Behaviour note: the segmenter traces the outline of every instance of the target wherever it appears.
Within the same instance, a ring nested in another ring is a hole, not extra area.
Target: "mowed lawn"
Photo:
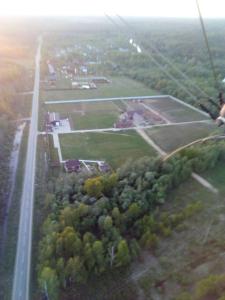
[[[112,77],[108,78],[113,82],[109,83],[101,84],[97,85],[97,89],[87,90],[73,90],[51,91],[42,91],[41,96],[42,101],[58,100],[83,99],[103,98],[118,97],[139,96],[154,95],[157,93],[141,83],[126,77]]]
[[[172,126],[158,127],[150,129],[146,129],[145,131],[152,140],[161,148],[165,151],[168,152],[175,150],[177,148],[187,144],[197,139],[201,138],[206,137],[214,132],[216,128],[214,124],[206,123],[199,123],[197,124],[174,125]]]
[[[114,123],[118,120],[118,114],[115,112],[99,112],[96,111],[92,112],[88,112],[83,115],[79,114],[74,114],[71,116],[70,114],[70,122],[71,126],[74,130],[85,129],[91,129],[108,128],[112,128],[114,127]]]
[[[144,156],[149,156],[156,155],[155,150],[148,145],[135,131],[131,130],[118,133],[113,132],[93,133],[85,133],[67,134],[59,135],[62,154],[64,160],[69,159],[76,159],[99,160],[106,160],[112,167],[117,168],[127,160],[130,159],[134,160]]]
[[[207,119],[207,116],[204,115],[180,103],[179,103],[172,99],[168,97],[161,97],[163,98],[158,98],[146,100],[143,102],[151,108],[154,109],[160,113],[165,117],[172,122],[178,122],[195,121]]]
[[[75,130],[84,129],[110,128],[112,128],[117,120],[122,110],[114,102],[110,101],[92,102],[73,103],[73,104],[69,103],[61,104],[45,105],[46,111],[59,112],[61,118],[69,118],[70,122],[71,128]]]

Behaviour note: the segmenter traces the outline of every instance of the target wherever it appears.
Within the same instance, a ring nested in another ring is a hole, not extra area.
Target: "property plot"
[[[130,158],[134,160],[144,156],[156,155],[155,151],[133,130],[129,130],[118,133],[112,132],[93,133],[89,133],[69,134],[59,135],[62,154],[64,160],[69,159],[101,160],[103,160],[110,164],[114,168],[118,167],[122,164],[128,159]]]
[[[121,111],[120,107],[110,101],[103,102],[95,102],[89,103],[87,102],[71,104],[63,104],[49,105],[45,106],[46,111],[56,112],[60,114],[61,119],[65,118],[69,118],[70,125],[72,130],[87,129],[112,128],[117,120]]]
[[[109,77],[111,83],[98,85],[96,89],[84,90],[66,90],[46,91],[42,90],[41,97],[42,101],[70,99],[87,99],[95,98],[118,97],[134,96],[147,95],[152,95],[157,93],[151,90],[141,83],[131,79],[124,77]]]
[[[171,122],[177,122],[196,121],[206,119],[208,117],[204,115],[197,111],[186,106],[181,103],[176,102],[176,101],[169,97],[160,97],[162,98],[158,98],[146,100],[143,101],[145,105],[146,105],[150,108],[160,113],[160,114]]]
[[[187,144],[199,138],[202,138],[212,134],[213,131],[215,131],[215,125],[208,123],[199,123],[195,124],[175,125],[162,127],[158,127],[150,129],[146,129],[145,131],[152,140],[162,149],[166,152],[172,151],[179,147]]]

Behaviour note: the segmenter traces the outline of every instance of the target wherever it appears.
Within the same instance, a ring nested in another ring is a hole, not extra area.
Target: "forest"
[[[201,210],[201,203],[197,201],[193,204],[188,205],[177,213],[171,214],[160,214],[160,207],[167,201],[167,197],[170,192],[191,176],[192,171],[202,172],[214,167],[219,162],[225,161],[225,144],[221,142],[216,144],[211,143],[183,150],[180,154],[165,162],[160,159],[154,159],[146,157],[132,163],[129,161],[115,172],[107,175],[98,175],[88,177],[74,174],[61,176],[54,182],[49,183],[49,190],[45,198],[45,210],[46,218],[42,227],[42,236],[39,246],[39,255],[37,268],[39,285],[43,293],[48,292],[50,299],[59,299],[60,291],[68,292],[73,288],[85,284],[94,277],[117,270],[125,270],[139,255],[143,248],[153,252],[160,236],[168,237],[186,219]]]

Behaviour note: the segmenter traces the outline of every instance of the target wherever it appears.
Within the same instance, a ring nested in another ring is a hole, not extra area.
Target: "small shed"
[[[79,172],[81,169],[81,165],[80,161],[75,159],[76,160],[67,160],[64,164],[65,171],[69,173],[74,172]]]
[[[98,164],[99,171],[105,173],[110,171],[111,169],[109,165],[105,162],[102,162]]]
[[[53,112],[48,112],[47,115],[47,124],[54,126],[59,126],[60,124],[60,117],[59,113]]]
[[[103,83],[110,83],[110,79],[109,81],[106,77],[93,77],[92,80],[92,82],[96,84]]]

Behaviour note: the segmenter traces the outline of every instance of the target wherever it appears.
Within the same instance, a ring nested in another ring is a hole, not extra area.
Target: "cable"
[[[203,34],[205,41],[207,49],[212,70],[215,83],[215,88],[218,89],[218,83],[217,76],[213,60],[212,54],[210,48],[208,39],[204,23],[201,12],[198,0],[196,0],[197,10],[198,8],[199,17]]]
[[[203,143],[210,140],[220,140],[225,139],[225,136],[223,135],[213,135],[215,136],[210,136],[205,138],[201,138],[190,143],[180,147],[175,150],[163,158],[163,162],[164,162],[171,158],[172,157],[176,154],[183,150],[192,146],[199,143]]]
[[[206,97],[210,97],[205,91],[198,86],[183,72],[175,66],[173,62],[172,62],[156,48],[153,46],[149,44],[147,46],[152,50],[154,51],[163,59],[178,73],[184,78],[193,86],[202,94]],[[116,16],[122,21],[126,26],[132,27],[126,20],[119,15]],[[145,42],[146,44],[146,41]]]
[[[193,100],[198,100],[198,98],[192,93],[188,90],[186,86],[181,83],[172,75],[153,57],[153,55],[144,49],[142,45],[142,51],[156,64],[158,68],[162,70],[162,72],[163,72],[172,80],[187,94],[191,97],[195,99]],[[120,27],[112,18],[105,14],[106,18],[117,27],[121,28]],[[124,21],[127,27],[130,27],[130,25],[125,22],[127,21]],[[127,31],[125,33],[127,36]],[[136,34],[132,34],[133,36]],[[121,17],[120,17],[121,19],[123,18]],[[130,36],[129,37],[130,39]]]

